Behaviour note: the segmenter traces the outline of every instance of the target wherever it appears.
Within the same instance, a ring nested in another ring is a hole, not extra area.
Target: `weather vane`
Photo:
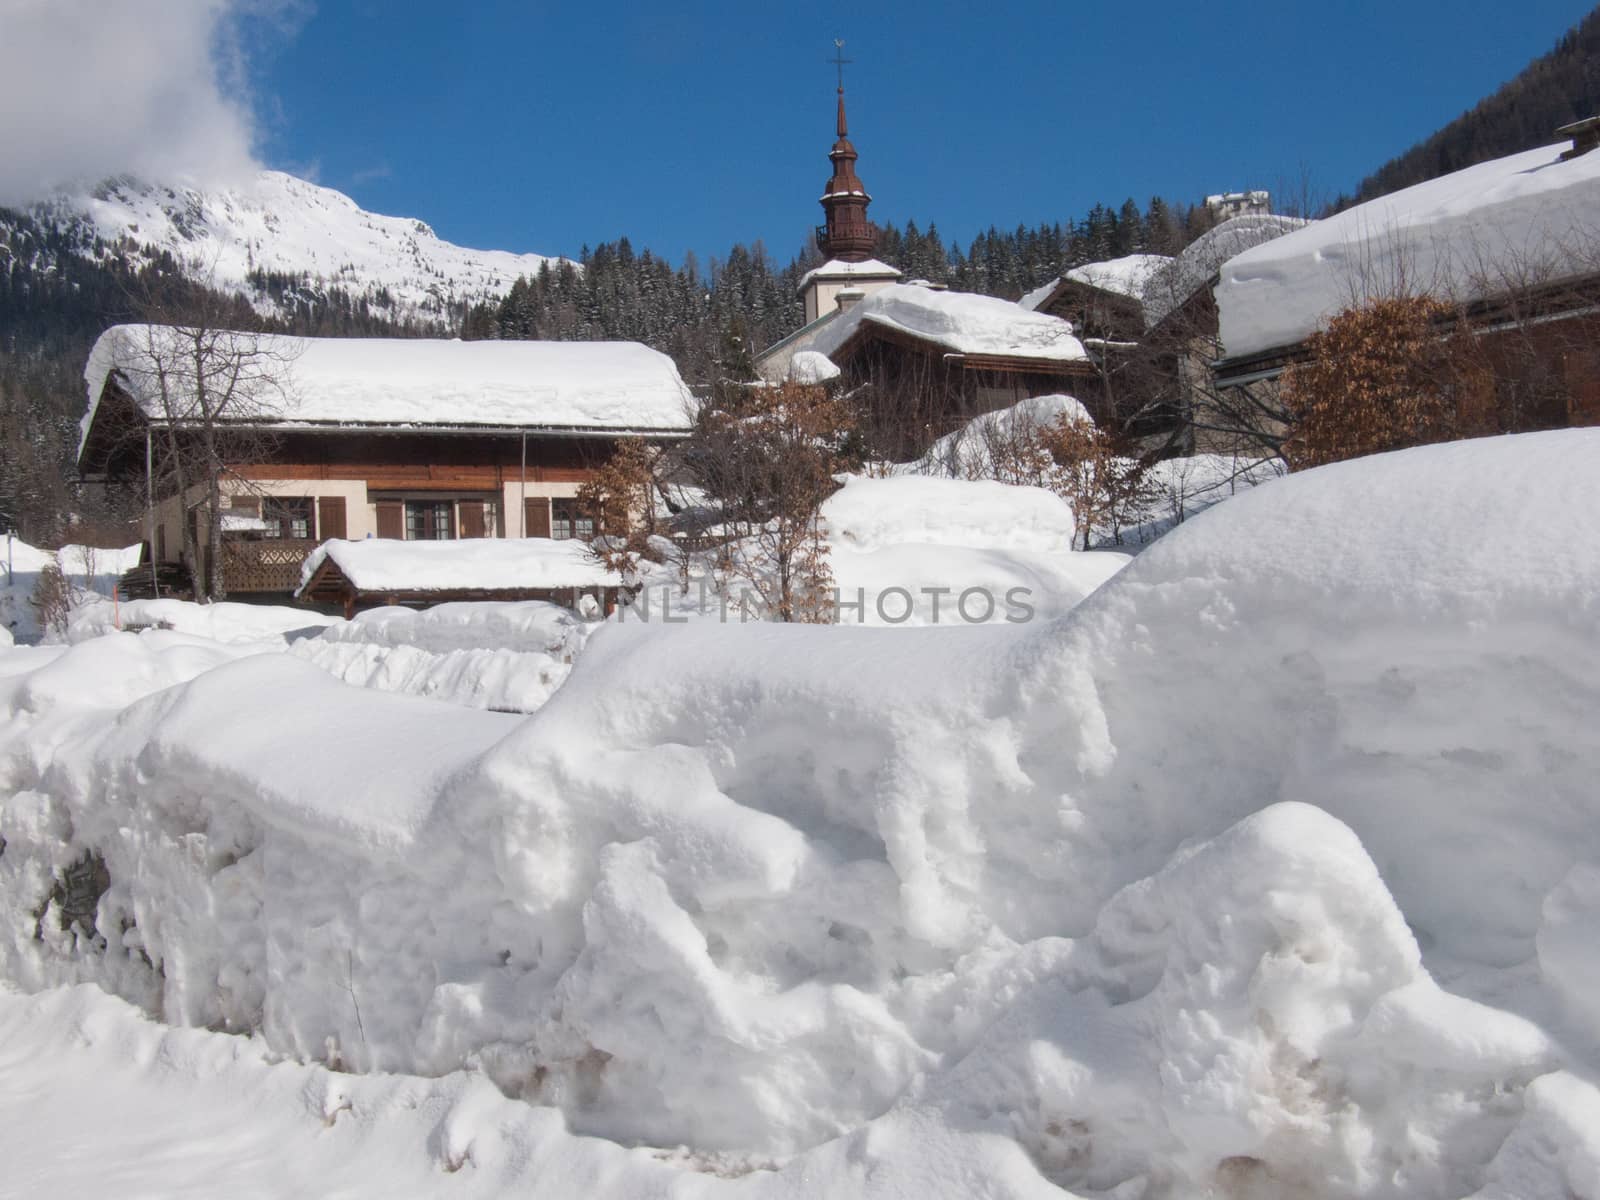
[[[843,66],[854,61],[843,57],[842,51],[845,43],[842,39],[835,38],[834,42],[836,49],[836,58],[828,60],[836,65],[838,72],[838,86],[841,93],[843,90]]]

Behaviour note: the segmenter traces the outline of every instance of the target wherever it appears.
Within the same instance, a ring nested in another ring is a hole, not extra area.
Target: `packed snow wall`
[[[1261,487],[1182,526],[1059,622],[1026,627],[887,630],[698,625],[602,629],[549,703],[527,720],[347,687],[289,655],[208,655],[173,635],[120,636],[2,659],[4,809],[0,811],[0,973],[25,987],[92,978],[176,1023],[259,1030],[276,1049],[361,1070],[481,1069],[508,1093],[561,1107],[573,1128],[629,1141],[816,1163],[975,1138],[1016,1147],[1027,1169],[994,1176],[992,1195],[1040,1195],[1043,1184],[1116,1195],[1586,1195],[1600,1178],[1591,1077],[1599,1059],[1600,771],[1600,532],[1586,514],[1600,431],[1569,431],[1427,448],[1310,472]]]

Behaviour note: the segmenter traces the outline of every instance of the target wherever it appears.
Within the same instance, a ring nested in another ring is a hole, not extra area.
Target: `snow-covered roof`
[[[392,539],[330,540],[318,547],[303,563],[300,588],[302,592],[325,561],[331,561],[358,592],[405,592],[517,591],[621,585],[622,578],[595,559],[584,541],[575,540],[483,538],[439,541],[405,541]]]
[[[1036,311],[1055,294],[1065,280],[1075,282],[1142,301],[1152,279],[1173,261],[1168,255],[1134,254],[1115,259],[1079,266],[1027,293],[1016,303],[1027,311]]]
[[[1018,306],[1034,312],[1057,292],[1064,281],[1075,282],[1140,301],[1147,329],[1160,322],[1215,276],[1223,263],[1253,246],[1285,235],[1306,225],[1305,220],[1272,214],[1242,214],[1219,223],[1188,246],[1177,257],[1149,254],[1135,254],[1077,267],[1020,298]]]
[[[1154,327],[1214,278],[1227,261],[1256,246],[1284,237],[1308,225],[1305,219],[1274,214],[1246,213],[1221,222],[1195,240],[1163,269],[1152,273],[1144,293],[1146,326]]]
[[[1151,280],[1174,261],[1170,256],[1151,254],[1132,254],[1121,258],[1083,265],[1066,272],[1065,278],[1107,291],[1142,300]]]
[[[1351,302],[1375,295],[1425,291],[1451,300],[1468,301],[1504,291],[1511,282],[1552,282],[1597,271],[1600,256],[1600,152],[1560,161],[1565,145],[1554,145],[1482,163],[1365,203],[1228,260],[1216,291],[1225,354],[1233,358],[1298,343]]]
[[[900,278],[902,274],[898,269],[876,259],[857,262],[832,259],[806,273],[800,281],[799,290],[803,291],[813,280],[819,277],[831,280],[855,277],[876,278]]]
[[[869,294],[819,331],[810,348],[831,356],[851,339],[865,322],[902,332],[962,354],[1069,362],[1087,360],[1087,353],[1068,322],[1046,314],[1030,312],[1009,301],[969,293],[933,290],[910,285],[888,285]]]
[[[692,420],[692,398],[670,358],[638,342],[489,341],[309,338],[240,334],[235,345],[258,349],[263,358],[252,398],[237,411],[237,419],[277,427],[306,425],[461,426],[664,432],[686,431]],[[153,362],[175,358],[183,332],[170,327],[132,325],[109,328],[96,342],[84,371],[90,401],[82,429],[88,431],[107,378],[115,370],[123,387],[152,419],[172,413],[181,419],[194,407],[195,370],[180,367],[168,373],[169,403],[164,405]]]

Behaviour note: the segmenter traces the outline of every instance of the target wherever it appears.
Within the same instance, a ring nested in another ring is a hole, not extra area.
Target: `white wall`
[[[854,289],[864,294],[868,294],[892,283],[900,282],[898,277],[839,276],[835,277],[815,277],[807,286],[804,293],[806,322],[810,322],[835,309],[839,292],[848,289]]]

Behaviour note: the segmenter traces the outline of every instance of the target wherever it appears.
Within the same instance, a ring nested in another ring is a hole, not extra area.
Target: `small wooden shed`
[[[597,614],[611,613],[628,587],[620,575],[599,561],[586,543],[573,539],[554,541],[542,539],[512,540],[486,539],[411,542],[380,539],[353,541],[334,539],[320,545],[306,561],[295,597],[300,601],[340,607],[348,620],[360,609],[394,605],[425,607],[450,601],[511,601],[542,600],[579,609],[585,596],[593,599]]]

